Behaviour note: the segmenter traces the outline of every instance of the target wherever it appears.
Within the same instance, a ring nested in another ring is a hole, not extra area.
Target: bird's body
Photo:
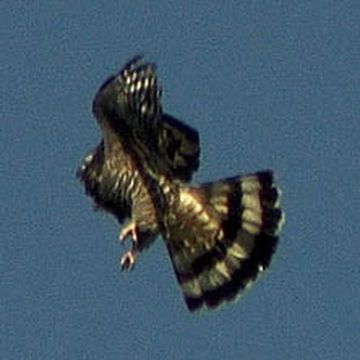
[[[267,268],[278,241],[277,235],[282,221],[282,214],[278,202],[279,193],[274,184],[272,172],[266,171],[242,177],[236,177],[192,187],[189,183],[194,172],[198,169],[200,149],[198,132],[162,112],[154,65],[142,62],[141,58],[135,58],[124,67],[117,76],[111,77],[99,90],[94,100],[93,111],[102,132],[102,140],[96,149],[87,156],[78,170],[78,176],[84,184],[87,194],[93,198],[97,206],[111,213],[122,223],[126,219],[130,220],[120,233],[121,240],[131,235],[134,248],[124,255],[121,261],[123,268],[131,267],[140,251],[149,245],[160,234],[164,239],[189,310],[195,310],[204,306],[215,307],[224,301],[233,299],[238,293],[255,279],[258,273]]]

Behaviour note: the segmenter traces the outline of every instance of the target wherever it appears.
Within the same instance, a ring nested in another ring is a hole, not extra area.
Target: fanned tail
[[[167,244],[174,268],[187,305],[190,311],[194,311],[204,306],[211,308],[216,307],[225,301],[231,301],[245,288],[253,282],[259,274],[269,266],[278,242],[278,236],[283,220],[283,214],[279,206],[279,200],[280,192],[274,183],[272,171],[263,171],[248,176],[236,177],[205,184],[198,187],[184,187],[180,194],[180,203],[178,211],[179,224],[171,228]]]

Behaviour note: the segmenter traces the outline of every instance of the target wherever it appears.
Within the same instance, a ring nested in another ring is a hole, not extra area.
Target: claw
[[[131,270],[134,266],[136,258],[136,252],[133,250],[129,250],[123,255],[122,256],[120,260],[121,268],[123,270]]]
[[[124,227],[122,229],[119,236],[119,240],[122,242],[130,235],[132,239],[136,244],[138,240],[137,233],[137,227],[135,222],[133,221],[131,221]]]

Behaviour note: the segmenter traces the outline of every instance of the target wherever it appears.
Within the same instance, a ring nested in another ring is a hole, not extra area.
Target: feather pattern
[[[152,243],[160,233],[164,239],[188,310],[193,311],[203,308],[214,308],[225,302],[232,300],[253,282],[261,272],[268,268],[278,243],[278,235],[283,222],[283,215],[279,204],[280,194],[271,171],[264,171],[244,176],[238,176],[193,186],[188,183],[199,167],[200,148],[198,132],[170,115],[163,113],[161,105],[161,91],[158,85],[155,64],[144,62],[142,57],[135,57],[100,87],[93,101],[93,113],[101,130],[102,137],[98,146],[86,156],[77,171],[77,176],[84,186],[87,195],[92,197],[97,207],[113,214],[121,225],[126,219],[130,222],[121,230],[120,238],[132,237],[133,248],[122,257],[121,264],[124,269],[132,266],[138,253]]]

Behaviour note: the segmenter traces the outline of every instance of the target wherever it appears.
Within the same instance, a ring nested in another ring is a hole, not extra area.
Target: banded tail
[[[278,243],[278,236],[283,220],[283,214],[279,207],[279,200],[280,192],[274,183],[272,171],[264,171],[250,175],[225,179],[217,182],[203,184],[198,187],[183,187],[180,192],[180,201],[175,214],[177,219],[168,230],[167,244],[175,272],[189,310],[194,311],[202,307],[215,308],[224,302],[233,300],[240,292],[251,284],[261,272],[268,268]]]

